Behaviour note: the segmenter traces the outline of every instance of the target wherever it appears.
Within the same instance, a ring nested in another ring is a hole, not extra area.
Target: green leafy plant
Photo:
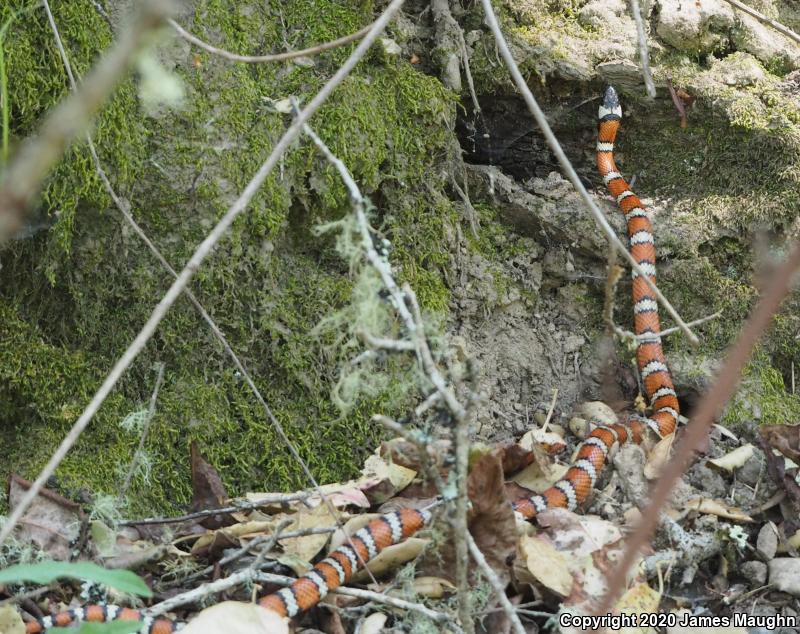
[[[152,597],[152,592],[142,579],[134,573],[126,570],[107,570],[95,564],[88,562],[68,562],[46,561],[40,563],[15,565],[0,571],[0,584],[17,583],[27,582],[41,584],[47,584],[59,578],[66,577],[97,582],[113,587],[117,590],[145,597]]]

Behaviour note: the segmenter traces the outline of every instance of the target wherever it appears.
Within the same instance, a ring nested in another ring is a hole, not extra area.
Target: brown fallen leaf
[[[417,471],[392,463],[388,462],[376,454],[373,454],[367,458],[362,474],[362,478],[358,481],[358,485],[372,505],[380,504],[399,493],[413,481],[416,476]]]
[[[212,510],[224,506],[229,498],[220,477],[215,469],[203,459],[198,448],[196,441],[192,441],[190,447],[193,499],[192,512]],[[199,524],[206,528],[212,529],[233,524],[236,520],[227,514],[215,514],[200,519]]]
[[[20,520],[14,534],[20,542],[34,544],[51,558],[60,561],[70,560],[71,552],[71,544],[78,539],[85,516],[79,505],[46,488],[41,490]],[[16,475],[12,475],[9,480],[9,506],[13,509],[31,486],[30,482]]]
[[[374,558],[367,562],[367,568],[372,575],[376,577],[391,571],[395,571],[404,564],[418,557],[423,551],[430,540],[412,537],[404,541],[386,548]],[[366,570],[362,569],[353,576],[353,581],[357,583],[363,582],[370,578]]]
[[[557,481],[563,478],[569,468],[569,465],[557,464],[543,467],[535,461],[522,471],[514,476],[511,481],[525,488],[540,493],[551,486]]]
[[[767,463],[767,470],[770,476],[779,488],[783,490],[794,504],[796,508],[800,508],[800,484],[797,479],[797,463],[785,454],[793,455],[794,451],[793,439],[794,431],[779,432],[785,426],[771,426],[763,428],[768,432],[762,432],[757,441],[765,456]]]
[[[417,595],[427,598],[438,599],[442,598],[445,594],[454,592],[458,589],[449,581],[441,577],[427,576],[423,576],[415,579],[411,585],[411,590]]]
[[[534,456],[533,452],[524,448],[520,445],[516,443],[508,443],[500,447],[503,473],[506,474],[514,473],[526,467],[534,460]]]
[[[468,478],[468,493],[471,504],[468,518],[469,530],[477,546],[484,555],[488,564],[505,585],[510,579],[510,565],[515,555],[518,535],[514,513],[505,492],[501,450],[497,450],[482,457],[471,471]]]
[[[800,425],[769,425],[759,427],[759,434],[769,446],[777,450],[787,458],[793,461],[796,465],[800,465]]]
[[[658,441],[649,453],[644,468],[644,475],[648,480],[652,480],[658,477],[669,460],[671,450],[674,440],[674,433],[666,436]]]
[[[694,510],[703,513],[717,516],[736,521],[748,523],[754,521],[752,518],[737,507],[731,506],[719,500],[709,498],[697,497],[687,501],[685,507],[686,511]]]
[[[637,583],[627,590],[617,603],[616,608],[620,613],[627,614],[648,614],[657,612],[661,599],[661,594],[651,588],[645,583]],[[656,631],[651,627],[624,627],[617,630],[622,634],[649,634]]]
[[[754,454],[754,445],[748,443],[733,450],[727,453],[722,457],[714,459],[709,459],[708,463],[726,471],[731,472],[738,468],[742,467]]]
[[[523,535],[519,541],[520,561],[515,567],[517,578],[524,582],[534,581],[561,597],[565,597],[570,594],[573,583],[573,576],[569,570],[569,564],[565,555],[560,552],[546,537]]]

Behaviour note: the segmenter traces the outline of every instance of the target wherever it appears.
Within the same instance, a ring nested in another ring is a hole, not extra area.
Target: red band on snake
[[[679,414],[679,404],[661,346],[657,303],[644,280],[633,272],[633,293],[635,334],[650,336],[638,341],[637,363],[653,412],[649,418],[633,416],[625,424],[597,425],[580,446],[575,462],[571,465],[564,478],[541,494],[519,499],[513,503],[514,509],[530,521],[549,508],[566,508],[571,510],[586,500],[604,466],[606,458],[616,443],[623,444],[629,440],[640,443],[648,426],[662,437],[674,432]],[[407,509],[380,516],[354,534],[350,543],[340,547],[289,586],[260,600],[259,605],[284,617],[292,617],[313,607],[332,590],[347,582],[363,561],[369,561],[388,546],[398,543],[415,534],[430,521],[431,512]],[[606,185],[626,217],[631,253],[645,273],[655,282],[655,249],[651,222],[640,200],[619,173],[613,159],[613,145],[621,120],[621,110],[616,92],[609,86],[599,109],[599,130],[597,148],[597,167]],[[27,624],[26,634],[37,634],[55,626],[67,626],[81,621],[140,620],[144,634],[167,634],[177,630],[179,625],[168,619],[153,619],[136,610],[109,605],[90,605],[64,612]]]

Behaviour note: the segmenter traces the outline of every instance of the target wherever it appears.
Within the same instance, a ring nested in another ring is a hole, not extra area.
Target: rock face
[[[695,2],[683,0],[660,0],[656,31],[663,41],[675,49],[692,53],[706,54],[729,44],[728,34],[735,24],[734,12],[728,4],[722,0],[703,0],[703,2]]]
[[[753,17],[740,11],[736,11],[723,0],[704,0],[700,2],[681,0],[660,0],[655,31],[663,41],[675,49],[689,53],[706,55],[731,47],[739,51],[750,53],[761,62],[768,65],[780,65],[788,69],[800,68],[800,54],[795,43]]]

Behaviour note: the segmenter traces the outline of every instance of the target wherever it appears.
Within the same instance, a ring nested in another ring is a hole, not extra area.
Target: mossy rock
[[[319,321],[349,304],[354,286],[348,265],[335,251],[333,238],[317,235],[312,228],[350,213],[346,192],[335,172],[304,139],[289,152],[196,276],[191,287],[238,352],[299,452],[321,482],[351,477],[382,434],[369,419],[375,411],[401,410],[414,393],[394,386],[356,401],[344,415],[330,397],[347,354],[331,345],[336,334],[313,332]],[[35,235],[5,247],[0,275],[1,341],[3,366],[0,472],[34,477],[93,395],[109,368],[132,340],[171,280],[111,206],[97,179],[85,145],[77,144],[55,170],[42,197]],[[265,159],[290,120],[268,105],[291,95],[307,102],[354,49],[353,44],[296,64],[233,65],[163,35],[159,58],[184,82],[187,96],[183,109],[145,114],[138,101],[136,78],[126,80],[99,116],[93,132],[104,166],[139,223],[176,269],[180,267]],[[141,410],[153,391],[155,362],[167,368],[146,448],[152,462],[152,477],[134,479],[129,513],[172,511],[190,500],[188,442],[195,439],[233,494],[254,490],[292,490],[309,484],[231,363],[188,301],[179,300],[57,472],[57,486],[68,491],[81,487],[97,493],[117,491],[139,439],[118,425],[129,413]],[[457,214],[444,192],[447,173],[439,167],[453,157],[454,96],[403,59],[388,58],[375,47],[311,122],[315,130],[350,168],[364,192],[380,204],[371,224],[391,241],[399,279],[412,283],[425,310],[446,313],[449,297],[443,268],[450,262],[446,243]],[[231,50],[254,53],[304,47],[351,33],[374,19],[372,2],[298,0],[277,5],[202,0],[181,21],[201,38]],[[43,115],[70,89],[44,14],[37,9],[11,26],[5,41],[13,143],[34,132]],[[55,16],[78,76],[112,43],[111,29],[89,0],[54,4]],[[19,0],[0,7],[0,22],[29,3]]]

